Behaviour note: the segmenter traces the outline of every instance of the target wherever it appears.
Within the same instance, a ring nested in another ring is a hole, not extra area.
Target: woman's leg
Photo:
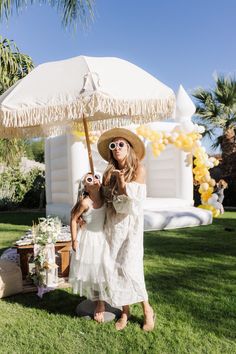
[[[126,327],[129,317],[130,313],[129,309],[129,305],[126,305],[122,307],[122,313],[120,319],[116,322],[115,326],[117,330],[122,330]]]
[[[146,331],[152,331],[154,329],[155,323],[155,314],[153,310],[148,301],[143,301],[142,304],[144,316],[144,321],[143,330]]]

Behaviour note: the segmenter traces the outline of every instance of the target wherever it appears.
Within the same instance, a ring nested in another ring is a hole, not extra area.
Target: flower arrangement
[[[43,245],[51,244],[52,243],[56,243],[58,235],[60,234],[61,230],[61,225],[62,227],[61,220],[57,217],[52,217],[48,216],[47,218],[39,218],[39,223],[36,225],[33,224],[32,230],[33,240],[34,244]]]
[[[55,262],[55,246],[54,246],[61,231],[61,220],[57,217],[52,217],[48,216],[47,218],[39,218],[39,222],[37,225],[33,224],[32,231],[33,240],[34,246],[34,267],[29,277],[33,280],[34,284],[38,286],[39,293],[42,293],[42,288],[46,288],[49,286],[56,286],[57,282],[57,266]]]

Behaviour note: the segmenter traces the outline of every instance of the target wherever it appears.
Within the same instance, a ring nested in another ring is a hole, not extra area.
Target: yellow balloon
[[[152,145],[152,149],[158,149],[159,148],[159,144],[157,142],[153,142]]]
[[[159,143],[159,148],[161,151],[165,149],[166,145],[165,147],[165,144],[161,143],[160,145]]]
[[[212,178],[209,182],[210,186],[214,187],[216,184],[215,180],[213,179]]]
[[[178,148],[180,148],[182,145],[181,141],[177,140],[174,142],[174,145]]]
[[[201,184],[199,189],[201,189],[203,191],[207,191],[209,188],[209,184],[207,183],[203,183]]]
[[[218,217],[220,216],[220,211],[219,210],[215,210],[213,213],[213,217],[217,218]]]

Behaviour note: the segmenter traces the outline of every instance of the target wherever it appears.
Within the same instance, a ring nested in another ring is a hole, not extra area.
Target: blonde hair
[[[118,188],[117,180],[116,180],[115,176],[112,175],[112,173],[115,169],[119,169],[118,164],[118,163],[113,156],[112,151],[109,150],[110,157],[107,168],[106,169],[103,176],[103,184],[105,187],[109,187],[109,192],[107,196],[107,192],[105,196],[107,200],[112,200],[113,196],[117,194]],[[128,152],[126,158],[126,162],[124,170],[124,178],[125,182],[129,182],[133,181],[136,177],[136,173],[139,165],[139,161],[133,148],[129,143],[127,140],[127,144]]]

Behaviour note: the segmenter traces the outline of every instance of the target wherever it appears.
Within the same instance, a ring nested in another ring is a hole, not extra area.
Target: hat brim
[[[101,155],[104,160],[109,161],[110,158],[109,145],[112,140],[116,138],[122,138],[128,141],[132,147],[138,159],[141,160],[144,158],[145,154],[145,148],[144,144],[140,138],[134,133],[127,129],[123,128],[114,128],[112,129],[107,131],[102,134],[99,139],[97,143],[97,146],[99,154]]]

